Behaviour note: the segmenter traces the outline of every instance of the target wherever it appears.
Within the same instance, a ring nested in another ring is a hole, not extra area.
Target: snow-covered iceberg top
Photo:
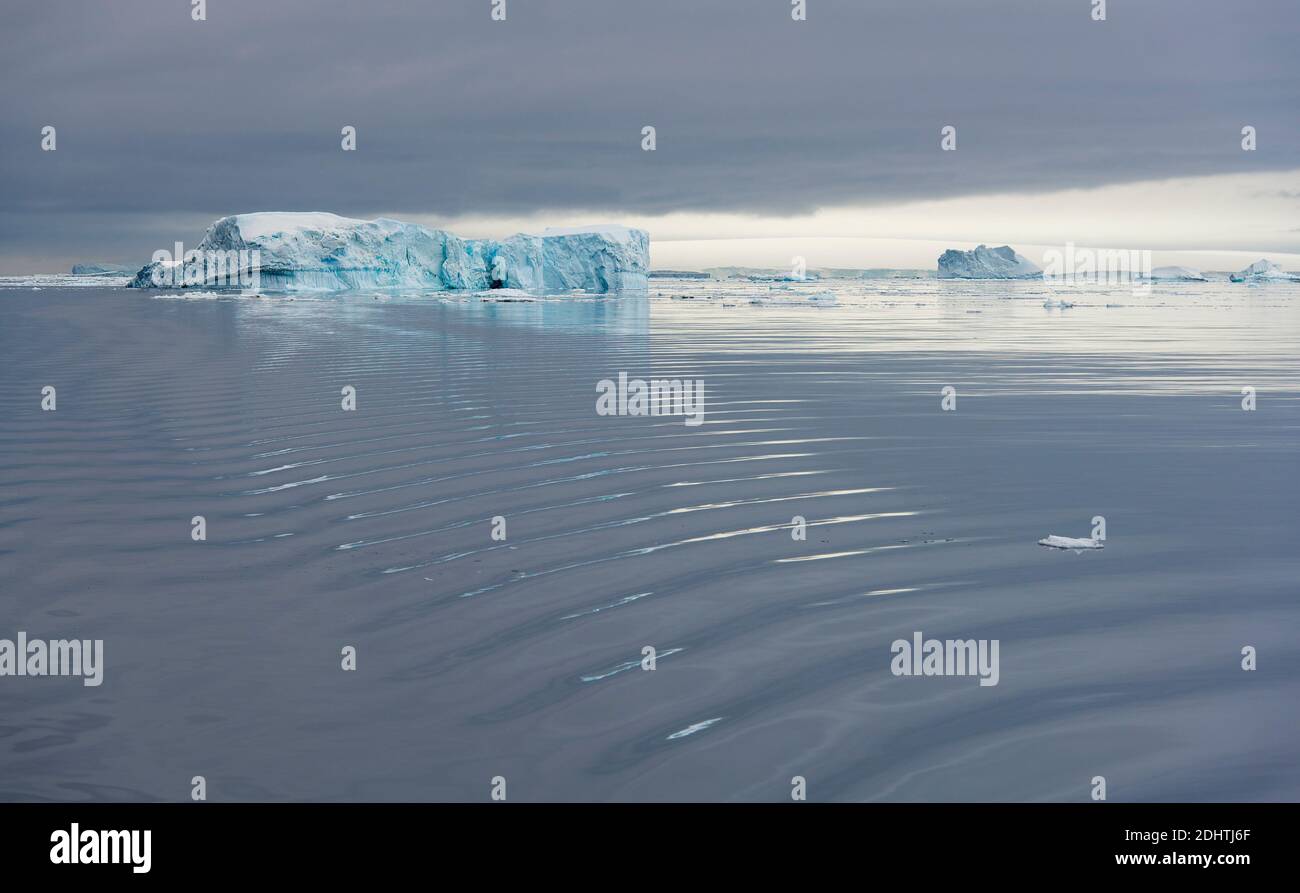
[[[982,244],[970,251],[951,249],[945,251],[938,260],[938,278],[983,279],[1025,279],[1042,277],[1042,269],[1007,246],[992,248]]]
[[[1151,269],[1148,279],[1164,281],[1209,281],[1202,271],[1181,266],[1164,266]]]
[[[446,231],[390,219],[359,220],[322,212],[261,212],[224,217],[212,224],[195,250],[202,256],[219,254],[245,265],[256,251],[259,287],[274,290],[331,290],[402,287],[436,290],[479,290],[509,288],[533,292],[605,292],[646,288],[649,263],[649,235],[641,230],[614,225],[545,230],[540,234],[517,234],[501,241],[464,239]],[[181,259],[157,260],[140,270],[130,284],[134,287],[151,288],[174,273]],[[229,267],[205,271],[200,260],[198,275],[184,277],[184,286],[220,286],[216,274],[231,278]]]
[[[1266,259],[1261,259],[1239,272],[1231,275],[1231,280],[1235,282],[1262,281],[1300,281],[1300,277],[1286,272],[1277,264]]]

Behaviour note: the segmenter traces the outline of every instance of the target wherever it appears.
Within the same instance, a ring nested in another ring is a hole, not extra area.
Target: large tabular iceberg
[[[598,292],[645,289],[649,264],[649,237],[645,231],[612,225],[572,229],[548,229],[537,235],[518,234],[501,241],[463,239],[445,231],[390,219],[358,220],[327,213],[262,213],[224,217],[212,224],[197,248],[197,263],[188,263],[181,278],[178,259],[155,261],[138,272],[130,286],[148,289],[162,283],[190,286],[220,286],[234,279],[229,268],[203,263],[211,255],[248,259],[256,250],[259,286],[268,289],[303,290],[406,287],[433,290],[477,290],[508,288],[539,292],[589,291]]]
[[[982,244],[970,252],[951,249],[944,252],[938,260],[938,278],[981,279],[1034,279],[1042,277],[1042,269],[1017,253],[1009,246],[991,248]]]
[[[1230,276],[1231,281],[1238,282],[1293,281],[1300,281],[1300,276],[1285,272],[1279,265],[1266,259],[1261,259],[1241,271]]]

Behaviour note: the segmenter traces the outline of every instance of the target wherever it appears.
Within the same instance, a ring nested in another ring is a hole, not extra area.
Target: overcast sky
[[[56,269],[76,260],[140,261],[179,238],[192,245],[219,215],[257,210],[327,210],[353,216],[387,215],[480,228],[522,220],[643,222],[656,240],[737,236],[749,225],[830,237],[888,236],[889,209],[909,209],[906,238],[1002,241],[1051,228],[1050,239],[1103,237],[1104,206],[1075,234],[1069,208],[1041,198],[1077,189],[1143,183],[1140,200],[1112,191],[1115,219],[1143,220],[1145,247],[1300,250],[1300,5],[1294,0],[1108,0],[1106,22],[1092,21],[1090,0],[807,0],[807,21],[793,22],[787,0],[507,0],[507,21],[491,21],[492,0],[208,0],[207,21],[192,21],[189,0],[0,0],[0,273]],[[1182,230],[1133,213],[1151,202],[1150,182],[1180,177],[1204,202],[1179,211]],[[342,152],[339,129],[350,123],[358,130],[358,151]],[[940,128],[958,127],[958,151],[940,152]],[[57,126],[57,151],[41,152],[41,127]],[[657,127],[657,151],[640,149],[644,125]],[[1258,150],[1242,152],[1241,127],[1258,131]],[[999,213],[981,217],[979,196],[995,196]],[[1223,183],[1248,184],[1224,194]]]

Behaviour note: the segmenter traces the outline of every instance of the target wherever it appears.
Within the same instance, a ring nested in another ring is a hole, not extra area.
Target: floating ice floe
[[[538,297],[523,289],[513,288],[500,288],[476,292],[475,296],[483,301],[509,301],[513,300],[528,301],[537,301]]]
[[[61,274],[31,274],[18,276],[0,276],[0,289],[9,288],[37,289],[46,288],[67,288],[90,287],[113,288],[126,286],[130,279],[129,275],[109,276]]]
[[[675,740],[689,736],[708,728],[720,721],[724,717],[715,717],[700,722],[694,723],[685,728],[668,735],[666,740]]]
[[[645,231],[614,225],[567,229],[547,229],[539,234],[517,234],[501,241],[464,239],[445,231],[390,219],[358,220],[320,212],[262,212],[223,217],[211,225],[196,250],[199,257],[224,256],[228,263],[207,265],[202,261],[186,265],[183,283],[175,282],[179,259],[150,263],[131,280],[132,287],[149,288],[160,282],[185,287],[224,285],[214,277],[234,278],[228,264],[232,258],[242,267],[256,250],[259,287],[274,290],[331,290],[405,287],[436,291],[473,291],[505,288],[553,293],[578,290],[597,293],[646,289],[649,263],[649,236]]]
[[[196,291],[161,291],[148,296],[155,299],[164,300],[184,300],[188,301],[205,300],[261,299],[266,299],[266,296],[257,292],[247,291]]]
[[[1050,535],[1038,541],[1039,546],[1065,550],[1098,550],[1104,548],[1104,541],[1087,538],[1073,538],[1054,535]]]
[[[751,306],[770,307],[805,307],[809,306],[826,307],[837,305],[838,301],[837,295],[832,291],[827,290],[809,293],[804,293],[787,286],[769,286],[769,294],[751,297],[748,302]],[[725,303],[721,306],[733,306]]]

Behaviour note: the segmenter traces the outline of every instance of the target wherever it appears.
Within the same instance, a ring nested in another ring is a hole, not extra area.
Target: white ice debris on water
[[[1007,246],[992,248],[982,244],[970,251],[951,249],[945,251],[938,260],[938,278],[981,279],[1042,279],[1042,269]]]
[[[720,721],[724,717],[715,717],[692,724],[667,736],[666,740],[675,740],[689,736],[708,728]]]
[[[1038,541],[1039,546],[1067,550],[1096,550],[1104,548],[1104,542],[1095,539],[1066,537],[1054,535],[1050,535]]]
[[[33,274],[17,276],[0,276],[0,288],[117,288],[126,286],[130,281],[130,275],[55,274]]]
[[[646,289],[649,263],[649,236],[645,231],[614,225],[545,230],[540,234],[517,234],[503,240],[463,239],[446,231],[390,219],[360,220],[323,212],[261,212],[224,217],[212,224],[196,250],[202,253],[258,252],[259,287],[274,290],[337,290],[367,288],[411,288],[440,291],[507,289],[553,293],[581,290],[594,293]],[[136,274],[130,285],[142,288],[155,287],[154,271],[167,272],[176,260],[151,263]],[[185,280],[185,286],[218,286],[224,283],[209,280],[201,264],[199,281]]]

